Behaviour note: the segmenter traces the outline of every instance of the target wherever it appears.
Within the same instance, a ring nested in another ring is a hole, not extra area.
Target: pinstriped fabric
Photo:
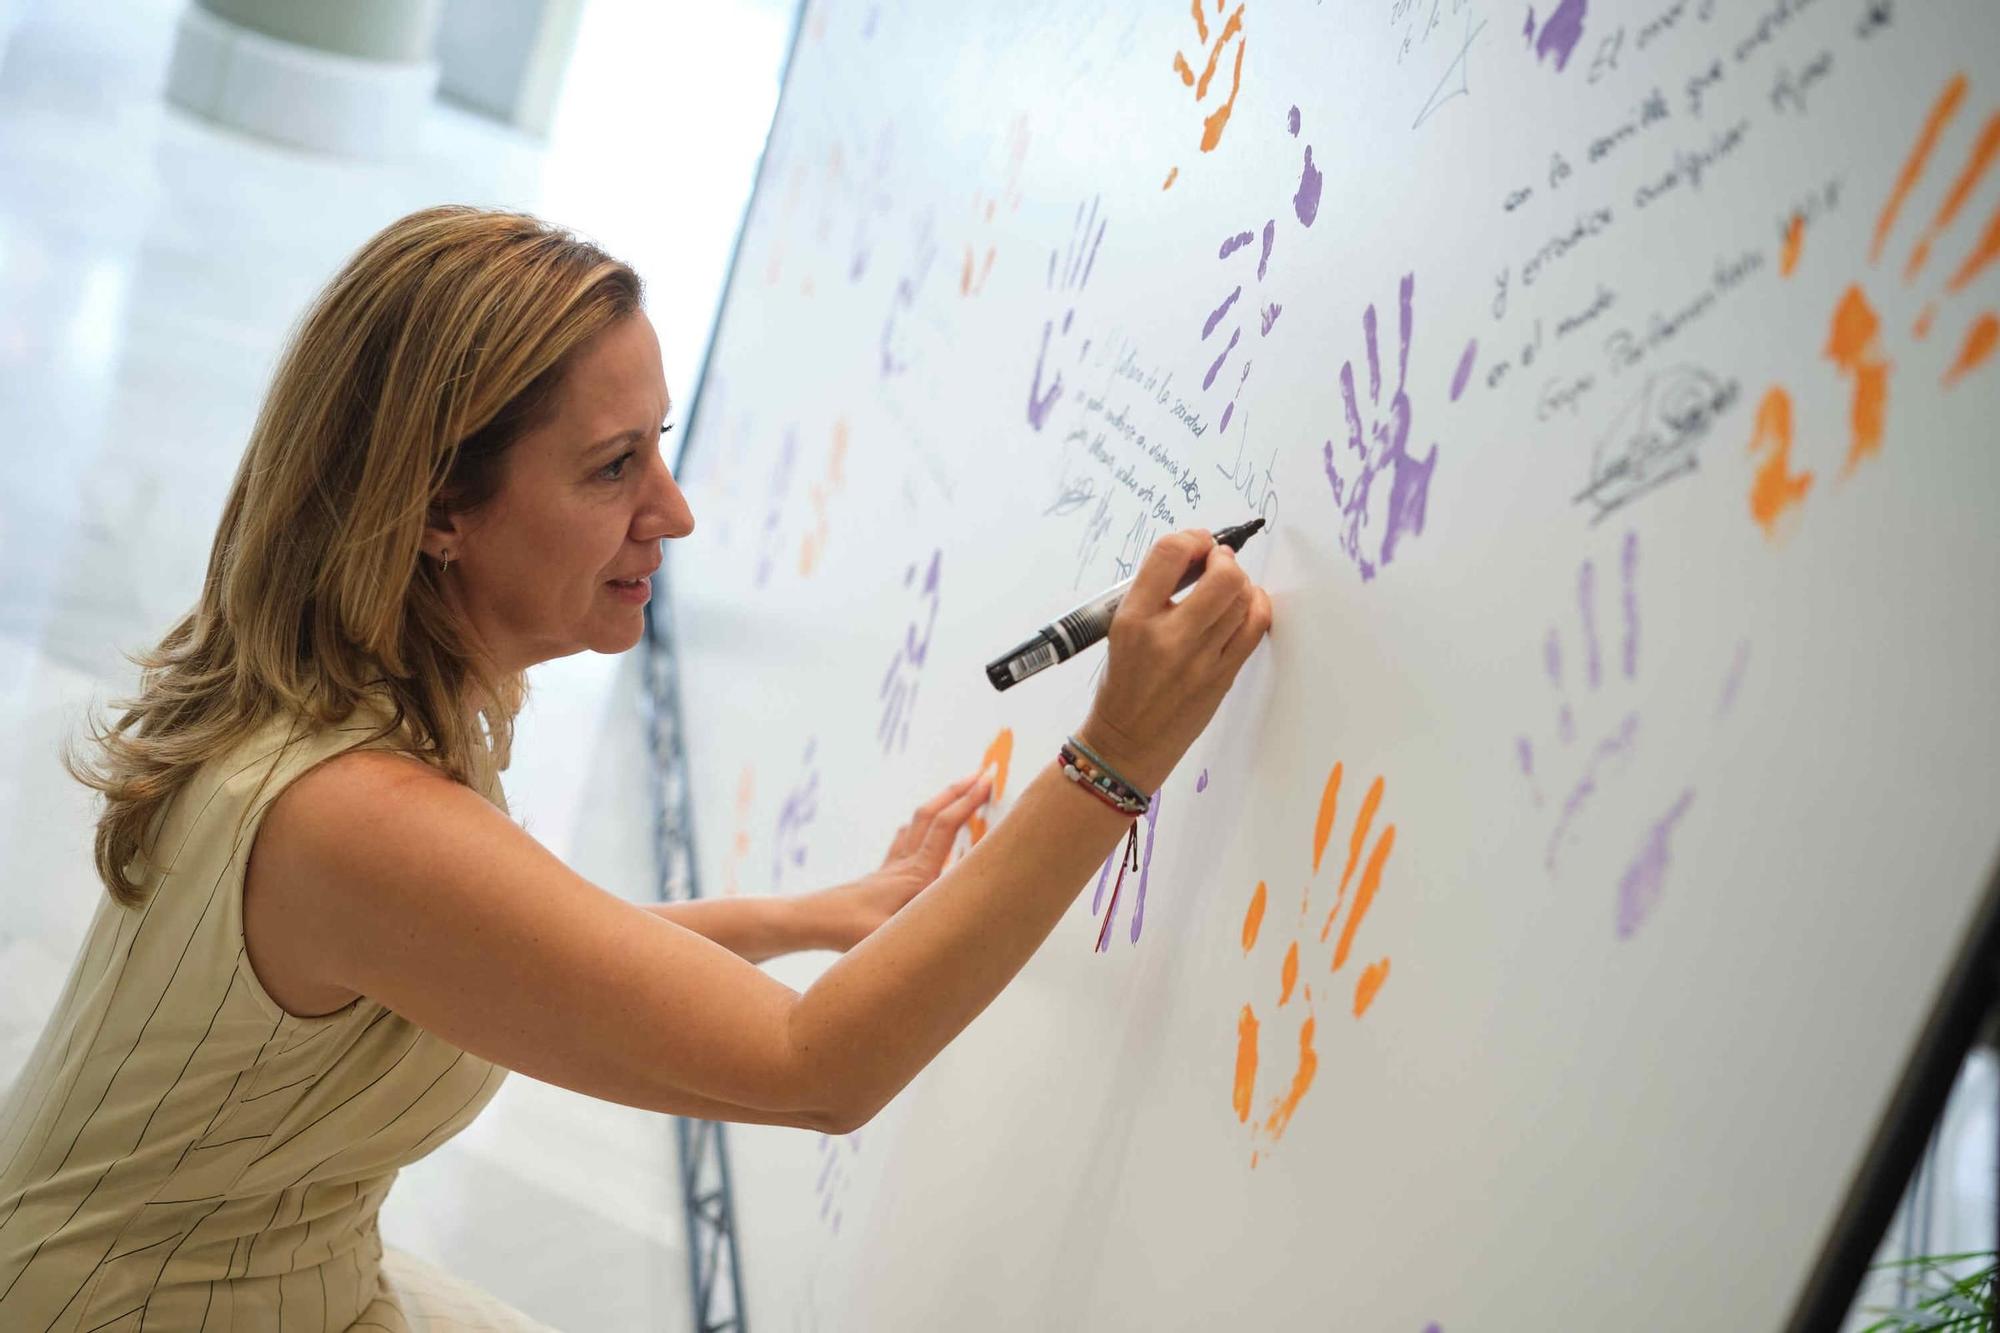
[[[398,1168],[426,1154],[471,1120],[495,1092],[505,1071],[453,1047],[367,999],[319,1019],[290,1017],[266,994],[249,963],[242,933],[242,881],[250,846],[265,810],[288,783],[328,757],[374,740],[381,718],[370,709],[337,727],[303,734],[293,719],[276,719],[231,755],[208,765],[170,807],[154,846],[153,893],[138,911],[103,900],[50,1020],[14,1087],[0,1101],[0,1327],[80,1333],[250,1329],[311,1333],[351,1327],[525,1329],[537,1326],[466,1285],[383,1253],[375,1217]],[[483,792],[500,805],[497,777],[488,777]]]

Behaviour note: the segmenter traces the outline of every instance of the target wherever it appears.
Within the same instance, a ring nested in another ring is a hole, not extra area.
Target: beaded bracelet
[[[1151,805],[1149,799],[1088,750],[1071,738],[1060,750],[1058,760],[1065,776],[1122,813],[1135,816],[1145,814]]]
[[[1060,749],[1058,760],[1065,776],[1123,814],[1137,816],[1148,813],[1152,801],[1073,736]],[[1139,871],[1140,861],[1137,839],[1138,823],[1136,817],[1129,829],[1117,876],[1096,942],[1096,950],[1102,952],[1107,946],[1111,924],[1116,915],[1120,893],[1127,870]]]
[[[1121,793],[1142,801],[1142,807],[1146,799],[1135,784],[1121,774],[1098,754],[1073,735],[1068,738],[1068,743],[1076,753],[1091,761],[1101,772],[1111,778],[1116,785],[1124,790]]]

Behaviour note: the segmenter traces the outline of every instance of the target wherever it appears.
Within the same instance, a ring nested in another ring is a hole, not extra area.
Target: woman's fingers
[[[1227,681],[1232,682],[1240,668],[1271,628],[1273,614],[1268,595],[1262,588],[1253,587],[1243,618],[1236,626],[1227,640],[1223,642],[1220,654]]]
[[[1249,612],[1254,585],[1228,548],[1219,546],[1210,558],[1210,567],[1186,600],[1188,611],[1203,643],[1219,644],[1227,640]],[[1194,594],[1204,591],[1203,584],[1210,584],[1211,599],[1197,606]]]
[[[959,831],[991,796],[991,783],[982,773],[953,800],[938,811],[928,827],[918,850],[942,863]]]
[[[1158,613],[1169,602],[1180,580],[1190,566],[1210,553],[1216,545],[1211,534],[1200,530],[1183,530],[1161,538],[1143,559],[1121,607],[1129,606],[1142,615]]]

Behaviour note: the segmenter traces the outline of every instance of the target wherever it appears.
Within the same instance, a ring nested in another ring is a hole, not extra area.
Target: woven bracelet
[[[1150,800],[1096,756],[1071,738],[1062,748],[1058,757],[1065,776],[1089,790],[1097,797],[1121,812],[1130,815],[1144,815],[1150,807]]]

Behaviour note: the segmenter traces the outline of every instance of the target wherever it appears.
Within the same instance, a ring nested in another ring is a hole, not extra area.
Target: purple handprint
[[[779,889],[786,866],[803,867],[807,852],[805,832],[816,817],[819,774],[815,764],[816,738],[808,739],[802,759],[803,775],[786,795],[778,814],[771,888],[774,893]]]
[[[814,1187],[819,1203],[819,1216],[835,1236],[839,1234],[844,1212],[844,1201],[850,1177],[849,1164],[859,1151],[860,1137],[859,1131],[838,1137],[825,1135],[819,1136],[819,1170]]]
[[[918,299],[933,269],[938,253],[933,217],[927,212],[915,226],[911,252],[904,272],[898,276],[879,342],[880,374],[886,379],[907,372],[913,357],[909,324],[914,315]]]
[[[905,636],[889,666],[877,695],[883,707],[877,737],[886,753],[894,753],[907,745],[910,722],[916,696],[919,676],[927,656],[938,612],[941,550],[934,550],[919,594],[920,609],[906,629]],[[915,584],[917,564],[913,562],[907,569],[902,585],[908,589]]]
[[[766,585],[774,567],[783,507],[792,480],[798,449],[796,430],[788,427],[784,433],[767,495],[767,508],[760,538],[754,586],[761,589]]]
[[[1345,454],[1337,454],[1334,440],[1324,441],[1324,470],[1341,513],[1339,546],[1356,564],[1364,581],[1373,579],[1378,565],[1389,565],[1403,536],[1422,534],[1428,490],[1437,459],[1436,443],[1420,461],[1407,450],[1412,414],[1406,383],[1412,328],[1414,274],[1404,274],[1399,290],[1400,331],[1395,383],[1385,403],[1378,342],[1376,310],[1372,303],[1363,315],[1369,382],[1368,421],[1364,423],[1351,361],[1344,363],[1340,375],[1348,427]],[[1383,510],[1379,543],[1364,552],[1364,529],[1371,525],[1370,505],[1377,476],[1389,473],[1389,493]]]
[[[1135,946],[1142,933],[1151,861],[1161,798],[1159,792],[1154,792],[1144,818],[1145,826],[1144,850],[1136,870],[1137,881],[1129,937]],[[1108,951],[1111,926],[1118,907],[1119,883],[1111,879],[1114,869],[1120,869],[1127,855],[1126,845],[1121,843],[1119,848],[1101,869],[1091,909],[1093,914],[1106,910],[1096,947],[1099,952]],[[1113,889],[1108,909],[1104,908],[1103,900],[1108,883]]]
[[[1048,359],[1053,336],[1068,337],[1074,320],[1076,295],[1087,285],[1108,220],[1099,220],[1099,198],[1093,198],[1087,205],[1079,203],[1067,251],[1050,251],[1047,280],[1049,290],[1068,301],[1059,322],[1052,317],[1045,321],[1027,404],[1027,420],[1034,431],[1042,430],[1055,404],[1060,400],[1063,384],[1060,369],[1051,369]],[[1079,361],[1089,350],[1089,341],[1086,337],[1078,354]],[[1050,376],[1046,390],[1043,386],[1045,373]]]
[[[1252,228],[1228,236],[1219,245],[1217,259],[1226,262],[1256,241],[1261,243],[1254,281],[1261,284],[1266,278],[1279,224],[1276,216],[1265,220],[1260,230]],[[1292,200],[1293,214],[1302,226],[1309,229],[1316,219],[1323,185],[1323,174],[1314,166],[1309,143],[1304,150],[1300,179]],[[1243,317],[1238,313],[1226,343],[1212,358],[1201,384],[1205,392],[1211,389],[1240,341],[1244,325]],[[1200,339],[1208,343],[1245,293],[1240,281],[1205,318]],[[1231,393],[1218,421],[1218,435],[1226,431],[1252,365],[1246,354]],[[1283,309],[1276,300],[1266,300],[1257,310],[1258,337],[1269,337]],[[1289,111],[1288,126],[1291,136],[1298,136],[1301,122],[1297,106]]]

